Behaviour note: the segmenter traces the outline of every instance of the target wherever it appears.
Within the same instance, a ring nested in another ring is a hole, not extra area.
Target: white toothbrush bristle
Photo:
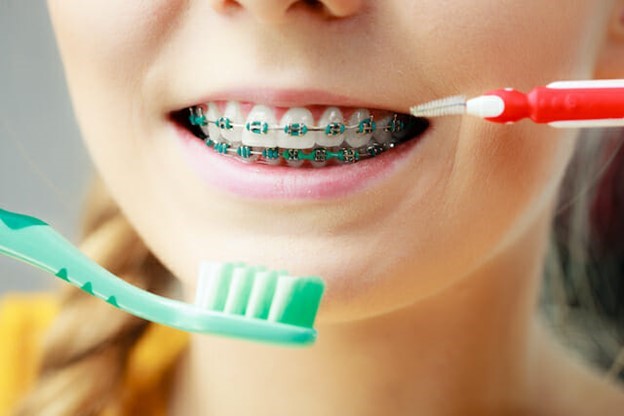
[[[269,321],[276,322],[281,320],[283,315],[292,295],[295,284],[294,285],[295,280],[289,276],[280,276],[277,280],[277,285],[267,320]]]
[[[253,281],[253,274],[254,270],[252,268],[237,267],[233,271],[224,308],[225,313],[241,315],[245,313],[252,287]]]
[[[449,115],[458,115],[465,114],[466,110],[466,97],[461,95],[445,98],[414,106],[410,108],[410,113],[416,117],[437,117]]]
[[[201,262],[199,271],[196,294],[195,303],[198,306],[205,309],[213,309],[215,306],[215,302],[218,297],[218,287],[219,279],[214,277],[221,274],[222,265],[214,262]]]
[[[256,272],[251,293],[245,314],[245,317],[266,319],[268,316],[277,283],[277,272],[266,270],[260,270]]]

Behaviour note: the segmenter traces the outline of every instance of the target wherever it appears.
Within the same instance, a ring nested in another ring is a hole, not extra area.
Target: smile
[[[236,101],[227,101],[193,106],[174,113],[174,119],[208,147],[220,155],[231,157],[244,162],[293,167],[321,167],[353,163],[376,157],[420,136],[429,128],[429,121],[424,118],[417,118],[408,114],[361,108],[346,108],[318,106],[283,108]]]

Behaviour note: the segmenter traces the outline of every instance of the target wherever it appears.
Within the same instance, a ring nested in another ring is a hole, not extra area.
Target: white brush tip
[[[465,113],[466,98],[463,96],[452,96],[411,107],[410,110],[411,115],[418,117],[436,117],[452,115],[461,115]]]
[[[471,99],[466,102],[466,112],[468,114],[482,118],[491,118],[500,116],[505,111],[505,104],[502,98],[495,95],[484,95]]]

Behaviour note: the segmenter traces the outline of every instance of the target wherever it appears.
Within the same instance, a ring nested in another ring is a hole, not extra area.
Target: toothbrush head
[[[261,267],[250,266],[240,263],[203,262],[200,266],[195,305],[204,311],[217,313],[230,319],[227,327],[220,331],[213,328],[213,332],[249,339],[264,340],[271,340],[269,334],[274,331],[287,333],[291,330],[294,342],[298,334],[302,336],[299,343],[303,344],[314,341],[316,333],[313,326],[324,289],[324,282],[318,277],[294,277],[283,271],[274,271]]]
[[[414,106],[410,108],[410,113],[416,117],[437,117],[449,115],[462,115],[466,113],[466,106],[467,100],[465,96],[459,95],[445,98]]]

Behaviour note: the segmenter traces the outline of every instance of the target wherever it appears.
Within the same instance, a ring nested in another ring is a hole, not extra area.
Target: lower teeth
[[[343,148],[334,148],[316,147],[312,149],[308,149],[266,148],[254,147],[224,142],[216,142],[208,138],[204,140],[205,144],[221,155],[233,157],[248,162],[256,162],[275,165],[285,161],[290,166],[303,166],[306,162],[313,166],[319,167],[334,164],[345,164],[354,163],[360,160],[375,157],[386,151],[395,147],[399,143],[393,142],[382,144],[375,143],[359,148],[341,147]]]

